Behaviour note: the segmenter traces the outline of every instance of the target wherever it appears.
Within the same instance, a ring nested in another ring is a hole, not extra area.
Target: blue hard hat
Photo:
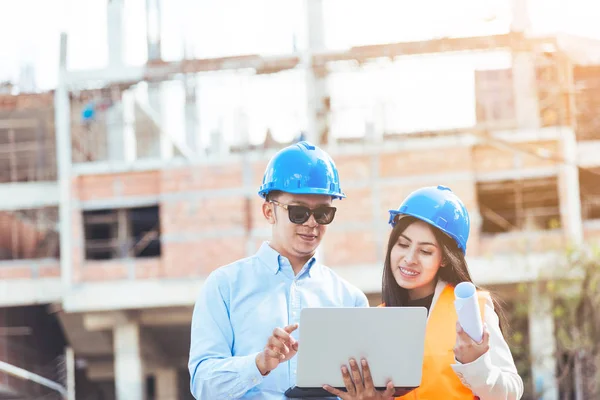
[[[258,194],[265,199],[270,191],[281,191],[294,194],[310,194],[327,195],[337,199],[346,198],[345,194],[341,191],[338,172],[334,162],[328,154],[318,147],[306,141],[301,141],[285,148],[276,153],[268,164]]]
[[[469,235],[470,227],[470,220],[468,212],[463,202],[446,186],[438,185],[440,186],[425,187],[417,190],[408,195],[397,210],[389,210],[390,215],[389,222],[393,228],[396,224],[396,215],[406,215],[414,217],[428,223],[433,226],[439,229],[454,239],[463,253],[466,253],[466,246]]]

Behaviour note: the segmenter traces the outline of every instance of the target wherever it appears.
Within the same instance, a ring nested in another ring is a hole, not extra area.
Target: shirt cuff
[[[488,351],[471,363],[462,364],[455,359],[455,364],[451,364],[451,367],[464,385],[469,388],[476,388],[486,383],[489,375],[493,368],[490,352]]]
[[[264,378],[258,368],[256,364],[256,358],[259,353],[255,353],[241,358],[241,368],[239,369],[240,377],[240,382],[244,386],[253,387],[261,383]]]

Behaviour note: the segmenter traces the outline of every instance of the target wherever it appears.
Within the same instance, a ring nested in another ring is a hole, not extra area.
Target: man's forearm
[[[251,389],[262,382],[263,377],[258,369],[256,365],[256,354],[236,357],[206,359],[198,363],[196,370],[191,379],[191,385],[192,393],[197,400],[211,400],[220,398],[235,399],[241,398]]]

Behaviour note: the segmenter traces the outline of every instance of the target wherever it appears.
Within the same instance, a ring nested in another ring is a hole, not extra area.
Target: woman
[[[481,343],[476,343],[460,327],[454,306],[454,287],[461,282],[472,282],[465,259],[466,247],[470,226],[469,216],[463,202],[446,186],[422,188],[410,194],[397,210],[390,210],[390,223],[393,228],[389,238],[383,277],[383,306],[424,306],[429,312],[426,333],[422,380],[418,388],[399,398],[412,399],[519,399],[523,393],[523,382],[517,372],[512,355],[502,333],[499,315],[500,309],[487,292],[478,291],[484,325],[484,332]],[[342,392],[325,385],[326,390],[344,400],[363,399],[389,399],[393,394],[393,385],[389,384],[386,390],[378,392],[374,389],[366,360],[361,360],[363,375],[362,379],[356,360],[350,360],[350,367],[342,366],[342,372],[347,392]]]

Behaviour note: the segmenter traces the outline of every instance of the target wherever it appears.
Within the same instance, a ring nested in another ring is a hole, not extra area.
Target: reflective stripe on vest
[[[470,389],[464,385],[451,367],[455,363],[453,350],[456,339],[456,323],[458,319],[454,304],[454,287],[447,285],[430,311],[426,329],[424,354],[421,386],[405,396],[398,397],[395,399],[414,400],[420,400],[425,399],[430,400],[439,399],[450,400],[467,399],[472,400],[476,398]],[[478,298],[482,319],[484,315],[486,301],[489,296],[488,292],[478,291]]]

